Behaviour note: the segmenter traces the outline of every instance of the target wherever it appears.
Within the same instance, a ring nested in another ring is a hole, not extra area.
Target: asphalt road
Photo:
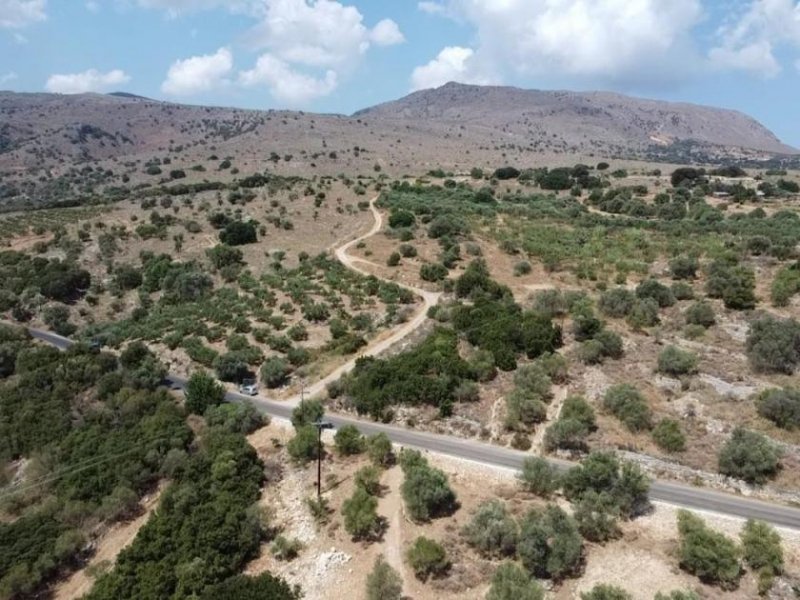
[[[702,488],[659,480],[651,482],[650,497],[653,501],[664,502],[684,508],[711,512],[727,516],[759,519],[777,526],[800,530],[800,509],[761,501]],[[355,425],[365,434],[385,433],[396,444],[467,460],[493,467],[519,469],[524,459],[531,454],[478,442],[413,430],[332,414],[325,417],[337,428],[349,424]],[[262,413],[278,418],[290,419],[293,406],[285,402],[277,402],[259,396],[251,397],[234,392],[227,392],[226,399],[231,402],[251,401]],[[40,330],[30,329],[31,336],[61,349],[69,347],[72,341],[52,333]],[[184,379],[170,375],[167,380],[175,389],[182,389],[186,383]],[[553,464],[563,470],[572,466],[569,462],[552,460]]]

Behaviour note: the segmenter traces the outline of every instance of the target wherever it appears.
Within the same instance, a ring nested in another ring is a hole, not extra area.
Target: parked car
[[[258,394],[258,385],[256,380],[252,379],[243,380],[239,386],[239,392],[246,395],[250,396],[254,396]]]

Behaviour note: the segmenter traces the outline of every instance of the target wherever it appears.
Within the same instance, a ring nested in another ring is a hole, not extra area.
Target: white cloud
[[[0,27],[5,28],[20,28],[36,22],[45,20],[47,16],[46,12],[47,0],[0,0]]]
[[[11,71],[0,76],[0,85],[4,85],[18,79],[18,76],[16,72]]]
[[[403,43],[405,39],[396,22],[390,19],[383,19],[372,28],[369,36],[371,41],[377,45],[382,46],[389,46]]]
[[[427,1],[418,2],[418,9],[423,12],[430,14],[447,14],[447,7],[439,2]]]
[[[165,11],[169,16],[174,18],[187,13],[220,8],[224,8],[234,13],[242,13],[257,16],[263,15],[263,8],[264,0],[135,0],[141,8],[160,10]]]
[[[372,28],[365,26],[363,16],[355,6],[343,4],[334,0],[262,0],[265,10],[263,18],[244,38],[252,49],[264,51],[256,66],[252,70],[240,73],[240,83],[251,86],[265,84],[276,99],[296,105],[333,93],[340,81],[352,73],[372,46],[387,46],[402,43],[405,39],[397,24],[389,19],[383,19]]]
[[[671,79],[693,64],[694,54],[691,33],[702,17],[701,0],[523,0],[450,0],[447,5],[424,3],[419,7],[429,12],[441,12],[472,25],[477,30],[477,41],[470,61],[478,72],[501,78],[513,73],[527,75],[581,76],[601,84],[625,83]]]
[[[775,48],[782,45],[800,49],[800,2],[793,0],[753,0],[739,18],[719,28],[717,33],[720,40],[719,45],[710,50],[709,59],[713,65],[722,68],[744,70],[769,77],[777,75],[781,70],[781,66],[775,55]]]
[[[487,84],[493,82],[488,78],[479,76],[474,70],[473,63],[474,51],[469,48],[455,46],[444,48],[435,58],[425,65],[414,68],[411,78],[411,91],[438,87],[451,81],[456,81],[462,83]]]
[[[227,78],[233,70],[233,55],[227,48],[221,48],[214,54],[192,57],[174,62],[168,71],[166,80],[162,84],[161,88],[164,93],[175,96],[190,95],[213,90],[229,83]]]
[[[254,69],[240,73],[240,84],[247,87],[265,84],[275,98],[292,106],[303,105],[314,99],[328,95],[336,89],[338,81],[336,72],[330,69],[325,72],[324,76],[319,78],[302,73],[294,69],[286,62],[270,54],[264,54],[258,60]]]
[[[115,87],[129,82],[131,78],[124,71],[116,69],[103,74],[95,69],[90,69],[84,72],[72,74],[55,74],[49,77],[45,86],[46,90],[53,93],[72,94],[106,91]]]

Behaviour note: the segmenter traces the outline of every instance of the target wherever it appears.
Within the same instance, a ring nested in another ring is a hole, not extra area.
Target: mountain
[[[242,175],[269,169],[283,174],[326,175],[369,173],[379,170],[394,175],[421,173],[437,168],[464,172],[472,167],[566,165],[598,159],[638,159],[684,164],[737,162],[754,165],[778,164],[796,166],[800,155],[752,118],[735,111],[633,98],[605,92],[582,93],[452,84],[414,93],[401,99],[359,111],[352,116],[181,105],[148,99],[128,93],[65,95],[0,92],[0,186],[18,186],[36,179],[55,194],[73,167],[111,173],[117,178],[122,170],[131,184],[152,182],[141,175],[147,164],[169,158],[169,163],[200,176],[229,157]],[[0,188],[0,198],[11,193]]]
[[[398,100],[359,111],[356,116],[376,119],[442,123],[455,123],[493,128],[517,136],[523,143],[552,136],[578,148],[599,145],[618,146],[640,151],[654,144],[666,147],[679,141],[780,154],[792,154],[799,151],[784,144],[770,131],[754,119],[737,111],[695,105],[634,98],[615,93],[525,90],[511,87],[465,85],[451,82],[437,89],[419,91]]]

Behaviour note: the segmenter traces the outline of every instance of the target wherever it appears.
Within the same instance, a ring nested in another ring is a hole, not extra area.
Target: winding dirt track
[[[391,334],[376,341],[347,362],[305,389],[304,396],[309,398],[324,392],[328,384],[333,382],[353,369],[357,360],[362,357],[379,355],[418,329],[426,321],[428,310],[439,302],[442,292],[433,292],[396,282],[400,286],[410,291],[423,300],[422,306],[416,311],[413,318],[397,327]],[[383,217],[375,206],[377,196],[370,201],[370,209],[374,217],[374,224],[368,232],[335,248],[334,253],[337,259],[348,268],[362,275],[370,275],[370,273],[355,265],[360,259],[349,256],[348,251],[359,243],[377,234],[383,228]],[[294,406],[301,401],[300,393],[284,399],[285,404]]]

